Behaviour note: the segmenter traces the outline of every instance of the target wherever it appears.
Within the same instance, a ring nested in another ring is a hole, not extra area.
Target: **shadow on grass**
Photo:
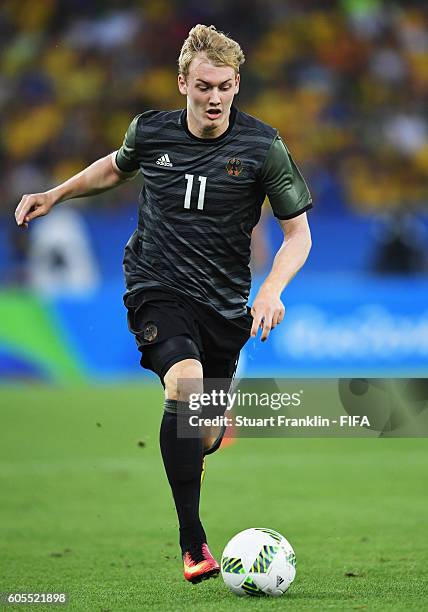
[[[234,601],[235,603],[242,602],[243,604],[251,606],[253,601],[255,605],[261,602],[265,605],[270,605],[266,602],[271,602],[271,605],[278,605],[280,601],[282,605],[286,605],[288,600],[291,606],[293,602],[298,603],[303,603],[306,601],[330,601],[335,602],[342,601],[356,604],[361,603],[356,595],[341,593],[328,592],[328,593],[317,592],[309,593],[299,593],[287,592],[282,596],[278,597],[262,596],[246,596],[242,597],[236,596],[232,593],[227,593],[227,592],[218,597],[219,602],[230,601]],[[210,594],[211,600],[215,599],[215,593]]]

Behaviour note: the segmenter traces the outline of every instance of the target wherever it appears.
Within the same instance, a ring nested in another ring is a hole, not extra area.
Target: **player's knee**
[[[203,372],[202,365],[197,359],[185,359],[171,366],[164,377],[165,393],[167,399],[171,399],[181,401],[188,401],[191,393],[202,393],[203,387]]]

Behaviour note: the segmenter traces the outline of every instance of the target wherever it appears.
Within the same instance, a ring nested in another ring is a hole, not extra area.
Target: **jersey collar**
[[[183,109],[180,115],[179,119],[182,126],[188,136],[195,140],[199,142],[203,142],[208,144],[212,143],[216,143],[226,138],[232,129],[234,125],[237,113],[237,109],[233,104],[230,111],[229,124],[227,130],[219,136],[215,138],[200,138],[194,135],[189,129],[187,123],[187,109]]]

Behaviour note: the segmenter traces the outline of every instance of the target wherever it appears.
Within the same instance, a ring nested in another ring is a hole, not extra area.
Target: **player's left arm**
[[[260,288],[252,305],[253,324],[250,336],[255,337],[260,326],[262,330],[261,340],[265,341],[268,337],[271,330],[281,323],[285,314],[285,309],[281,299],[281,294],[284,289],[304,264],[308,256],[311,246],[311,236],[306,213],[290,220],[279,220],[284,233],[284,240],[274,259],[271,271]]]
[[[253,318],[251,336],[255,337],[260,326],[262,329],[261,341],[265,341],[268,337],[271,330],[277,326],[284,319],[285,309],[281,299],[282,292],[306,261],[311,247],[311,236],[307,218],[306,211],[312,207],[312,199],[307,186],[299,170],[280,137],[276,137],[272,144],[261,173],[261,180],[270,202],[274,214],[278,219],[284,233],[284,240],[274,259],[271,270],[261,287],[253,303],[251,311]]]

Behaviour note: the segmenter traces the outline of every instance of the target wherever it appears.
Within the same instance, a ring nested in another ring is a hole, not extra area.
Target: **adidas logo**
[[[279,575],[277,576],[276,585],[277,587],[281,585],[284,581],[284,579],[280,576]]]
[[[168,154],[164,154],[164,155],[157,159],[156,164],[161,166],[165,166],[172,167],[173,165],[170,160]]]

